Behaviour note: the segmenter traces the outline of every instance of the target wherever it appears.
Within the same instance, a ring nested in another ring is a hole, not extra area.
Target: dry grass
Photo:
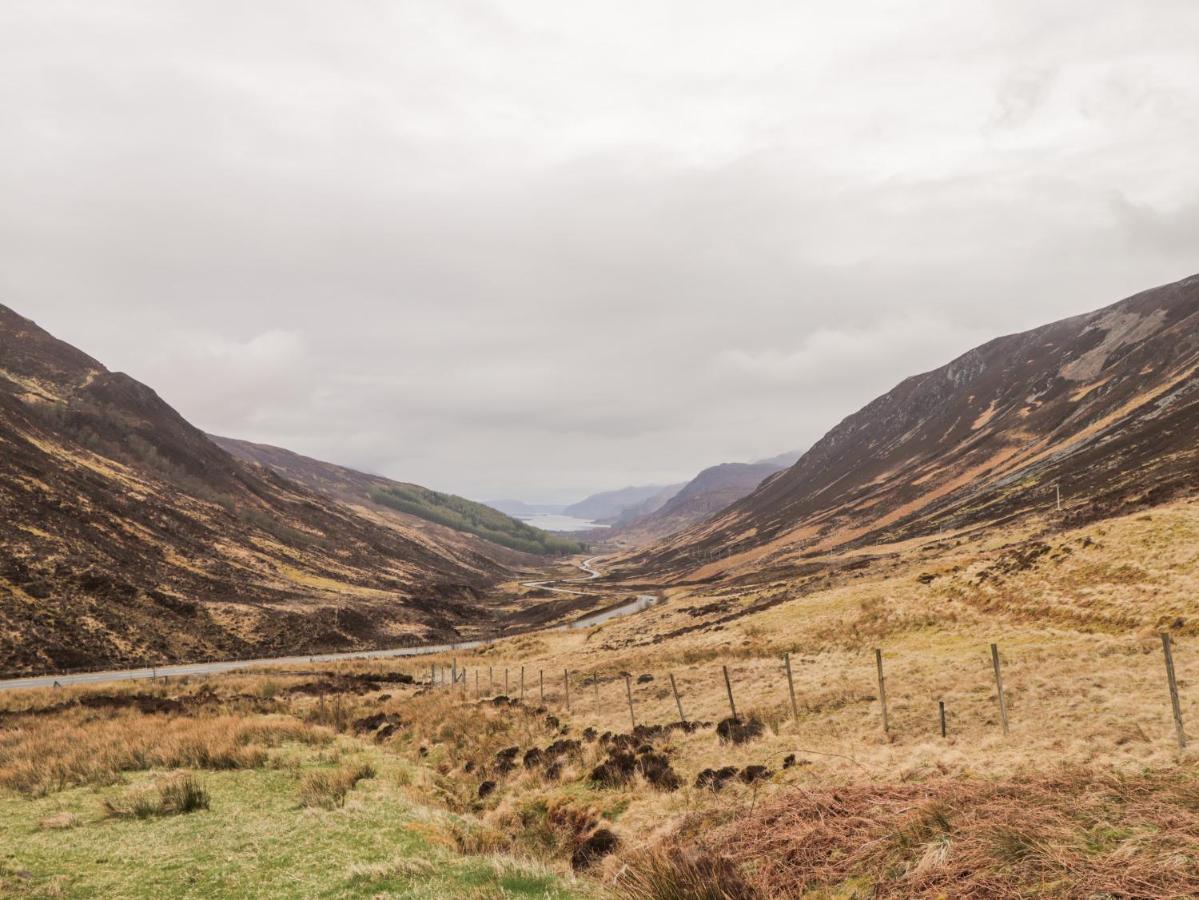
[[[705,841],[705,845],[747,862],[742,871],[755,889],[765,896],[800,897],[843,889],[849,882],[866,883],[874,896],[1018,897],[1034,893],[1046,896],[1178,897],[1199,895],[1199,781],[1180,773],[1127,776],[1068,770],[1047,777],[1032,776],[996,782],[943,780],[917,785],[870,784],[792,792]]]
[[[369,763],[341,766],[334,770],[318,770],[309,772],[303,775],[299,788],[299,801],[301,806],[331,809],[343,806],[349,792],[362,780],[376,777],[376,771]]]
[[[799,576],[754,586],[671,588],[666,601],[639,615],[582,631],[545,632],[454,655],[468,670],[466,691],[385,683],[363,689],[360,678],[372,672],[424,673],[452,657],[350,662],[212,679],[207,700],[193,684],[153,689],[188,700],[185,713],[158,716],[71,707],[71,691],[0,698],[10,730],[0,733],[0,787],[38,795],[71,784],[108,784],[132,769],[285,766],[282,742],[338,743],[314,772],[297,763],[286,790],[306,805],[339,807],[353,788],[352,766],[332,757],[367,745],[389,762],[378,781],[450,816],[428,827],[430,841],[466,854],[511,854],[604,875],[624,897],[732,897],[812,892],[997,896],[1035,890],[1050,894],[1185,895],[1197,861],[1192,755],[1175,749],[1157,629],[1166,624],[1174,632],[1185,719],[1196,731],[1199,609],[1199,504],[1184,503],[1042,539],[1027,532],[936,542],[833,578]],[[592,778],[613,747],[595,736],[631,730],[625,673],[629,673],[637,723],[662,726],[679,718],[668,675],[674,674],[692,730],[640,731],[636,738],[679,777],[677,790],[651,780],[640,762],[610,781]],[[762,733],[743,743],[722,743],[714,727],[730,714],[721,666],[727,665],[739,713],[763,723]],[[988,645],[1000,644],[1012,729],[1005,739],[1000,728]],[[874,646],[884,650],[891,730],[883,734],[873,656]],[[726,768],[766,770],[762,777],[695,784],[701,772]],[[618,860],[587,855],[589,842],[603,831],[619,839]],[[492,703],[509,669],[509,694],[517,695],[521,665],[526,669],[525,704]],[[781,656],[791,654],[799,716],[793,719]],[[712,855],[728,846],[740,860],[764,854],[763,862],[737,870]],[[550,764],[536,755],[561,739],[580,743]],[[941,698],[948,706],[949,738],[939,737],[936,713]],[[564,668],[573,673],[569,712],[560,677]],[[547,674],[543,709],[538,688],[540,671]],[[1046,764],[1071,766],[1046,777]],[[499,758],[515,747],[511,766]]]
[[[269,749],[287,741],[321,744],[331,740],[330,732],[286,717],[221,715],[201,718],[169,717],[121,711],[101,718],[85,712],[69,711],[53,716],[23,718],[17,727],[0,733],[0,788],[30,795],[41,795],[79,785],[103,785],[115,783],[126,772],[156,768],[170,769],[183,768],[216,770],[254,768],[267,764]]]
[[[104,813],[111,818],[135,818],[144,819],[156,816],[178,815],[209,809],[209,795],[200,782],[191,774],[179,773],[160,780],[154,784],[132,791],[120,798],[111,798],[104,801]]]

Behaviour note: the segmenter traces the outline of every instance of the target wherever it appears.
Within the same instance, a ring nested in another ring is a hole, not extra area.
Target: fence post
[[[480,670],[476,668],[475,687],[476,700],[481,699],[480,686]]]
[[[998,698],[998,704],[1003,732],[1006,737],[1009,733],[1009,728],[1005,695],[1002,678],[1001,666],[997,644],[991,643],[991,653]]]
[[[544,706],[544,675],[543,670],[539,670],[539,695],[540,701]]]
[[[632,723],[632,727],[635,731],[637,725],[636,720],[632,695],[631,690],[631,675],[625,674],[626,688],[630,713]]]
[[[790,657],[789,652],[784,654],[784,658],[789,691],[790,701],[794,720],[798,723],[798,712]]]
[[[883,729],[885,733],[889,733],[889,722],[884,674],[881,649],[875,648],[875,654],[877,674]]]
[[[1172,643],[1170,634],[1162,631],[1161,636],[1164,654],[1166,670],[1178,745],[1180,750],[1184,750],[1186,746],[1186,738],[1183,723],[1178,689],[1172,653]]]
[[[489,666],[488,670],[489,674],[489,694],[494,694],[494,680],[493,667]]]
[[[947,727],[945,703],[943,699],[938,701],[939,703],[939,710],[940,730],[942,738],[947,737]]]
[[[570,713],[571,704],[570,701],[570,674],[568,668],[564,673],[565,703],[566,712]]]
[[[727,665],[722,666],[725,684],[733,720],[737,720],[738,718],[733,695],[730,678]]]
[[[680,718],[680,722],[685,728],[687,721],[683,709],[674,674],[670,673],[669,677],[676,704]]]
[[[451,673],[452,677],[452,684],[456,685],[458,681],[458,669],[457,665],[456,658],[452,658],[452,669]]]

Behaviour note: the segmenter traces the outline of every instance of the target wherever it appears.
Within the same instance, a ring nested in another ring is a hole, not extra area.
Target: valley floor
[[[157,683],[13,692],[0,698],[0,889],[29,896],[614,896],[630,898],[705,896],[1192,896],[1199,892],[1199,769],[1196,755],[1177,746],[1159,632],[1172,632],[1183,722],[1199,735],[1199,504],[1187,502],[1066,532],[1022,530],[863,551],[864,564],[753,585],[670,586],[657,607],[587,629],[532,633],[451,658],[351,662]],[[190,778],[208,797],[207,809],[176,810],[172,786]],[[421,686],[431,664],[466,670],[454,688]],[[1003,734],[990,646],[998,647],[1011,732]],[[875,649],[881,650],[889,723],[883,730]],[[791,705],[783,654],[792,664],[796,708]],[[948,735],[941,737],[938,703],[944,701]],[[740,718],[730,724],[730,690]]]

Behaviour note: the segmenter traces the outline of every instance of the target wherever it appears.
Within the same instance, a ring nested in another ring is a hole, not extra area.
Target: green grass
[[[163,818],[105,818],[103,802],[144,786],[163,773],[139,773],[125,784],[102,789],[76,788],[33,800],[11,796],[0,797],[0,896],[125,898],[210,897],[330,898],[383,896],[409,898],[565,898],[587,896],[585,888],[538,866],[502,858],[458,856],[439,826],[443,815],[413,805],[405,798],[393,765],[380,755],[370,755],[379,777],[358,783],[342,807],[329,810],[300,807],[300,778],[317,767],[205,772],[198,776],[209,796],[209,809]],[[77,826],[62,829],[42,828],[38,822],[65,811],[79,817]]]

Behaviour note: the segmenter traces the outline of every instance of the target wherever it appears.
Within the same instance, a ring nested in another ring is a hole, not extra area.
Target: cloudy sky
[[[1199,4],[1191,0],[863,0],[407,2],[8,0],[0,7],[0,300],[103,361],[148,383],[197,425],[482,499],[562,500],[628,484],[676,481],[714,462],[753,459],[808,445],[844,416],[909,374],[935,367],[988,338],[1087,310],[1199,270]]]

